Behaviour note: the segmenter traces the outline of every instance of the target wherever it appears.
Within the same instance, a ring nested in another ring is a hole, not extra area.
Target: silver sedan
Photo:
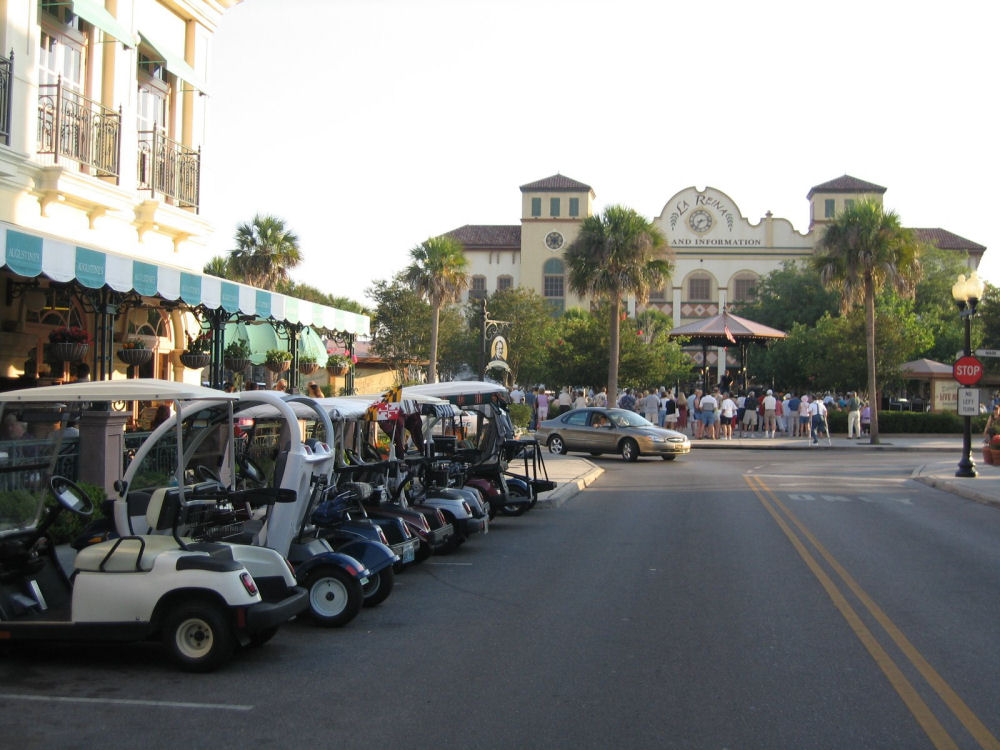
[[[636,461],[640,455],[659,455],[665,460],[672,460],[678,455],[690,453],[691,445],[687,436],[679,432],[658,427],[636,413],[624,409],[592,407],[571,410],[540,424],[536,432],[536,438],[547,446],[551,452],[562,454],[572,451],[588,452],[594,456],[606,453],[618,453],[627,461]]]

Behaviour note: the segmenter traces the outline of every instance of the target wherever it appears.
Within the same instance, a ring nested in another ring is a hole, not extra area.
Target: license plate
[[[413,562],[415,558],[415,551],[413,546],[408,546],[403,549],[401,557],[401,562],[405,564],[408,563]]]
[[[363,586],[368,585],[369,581],[368,577],[363,577],[361,578],[360,579],[360,584]]]

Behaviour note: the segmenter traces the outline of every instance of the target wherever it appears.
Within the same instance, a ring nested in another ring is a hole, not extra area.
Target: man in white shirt
[[[514,390],[510,391],[510,395],[512,403],[519,404],[524,403],[525,397],[524,392],[520,389],[519,385],[515,384]]]
[[[718,414],[719,402],[715,394],[706,393],[701,399],[700,408],[704,425],[704,430],[703,437],[710,439],[716,439],[716,426],[718,419]]]
[[[818,437],[821,432],[825,432],[829,442],[829,434],[826,427],[827,408],[821,399],[815,398],[809,404],[809,414],[811,421],[811,429],[812,445],[818,445]]]
[[[599,407],[607,407],[608,404],[607,387],[603,387],[594,397],[594,406]]]
[[[776,407],[777,401],[773,394],[772,390],[768,389],[763,399],[764,417],[764,433],[766,437],[774,438],[776,427]]]

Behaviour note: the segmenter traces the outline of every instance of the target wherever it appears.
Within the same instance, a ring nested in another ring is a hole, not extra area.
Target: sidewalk
[[[705,450],[784,450],[856,452],[863,451],[926,451],[936,453],[937,457],[917,467],[911,476],[914,480],[971,500],[1000,507],[1000,466],[987,465],[982,461],[981,436],[973,435],[973,459],[978,476],[974,478],[961,478],[955,476],[962,449],[962,437],[958,435],[891,435],[881,434],[879,445],[872,446],[866,438],[851,441],[842,435],[833,437],[829,446],[824,438],[816,447],[808,439],[779,437],[771,438],[736,438],[730,441],[714,440],[692,440],[692,454]],[[544,456],[549,478],[559,483],[556,489],[539,497],[539,501],[557,507],[577,494],[596,480],[605,470],[578,454],[560,456],[546,452]]]

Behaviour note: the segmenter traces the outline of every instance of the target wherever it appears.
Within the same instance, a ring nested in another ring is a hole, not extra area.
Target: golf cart
[[[360,611],[371,573],[365,559],[378,563],[378,570],[391,569],[397,558],[386,546],[358,542],[351,554],[333,550],[326,540],[303,535],[302,530],[317,482],[328,482],[334,459],[327,442],[315,441],[309,446],[303,441],[300,420],[323,418],[307,397],[291,398],[275,391],[253,391],[234,394],[236,402],[231,410],[224,409],[221,402],[186,409],[160,426],[141,447],[125,472],[124,486],[115,505],[115,520],[120,533],[146,527],[141,511],[148,494],[148,475],[155,473],[165,449],[169,452],[174,430],[187,436],[181,463],[190,481],[201,480],[196,495],[216,521],[207,523],[191,514],[188,521],[212,529],[211,536],[248,545],[248,549],[270,548],[287,557],[295,567],[296,578],[309,592],[309,614],[320,625],[338,627],[349,623]],[[224,500],[226,488],[233,486],[281,488],[295,493],[295,501],[260,509],[249,508],[231,517],[232,508],[225,505],[214,509],[213,491]],[[333,434],[327,418],[327,434]]]
[[[88,382],[0,392],[0,411],[25,421],[54,426],[46,446],[34,445],[33,455],[11,456],[0,465],[0,638],[13,644],[22,641],[138,641],[158,637],[183,670],[208,671],[226,663],[238,645],[257,645],[271,638],[280,626],[307,606],[306,592],[297,586],[287,562],[275,551],[254,551],[254,574],[239,546],[215,542],[196,542],[176,534],[178,513],[186,503],[184,486],[162,487],[148,500],[145,519],[150,528],[172,528],[172,534],[131,533],[87,547],[76,554],[70,575],[64,570],[49,531],[61,512],[90,515],[94,507],[86,494],[73,482],[50,471],[59,451],[63,427],[88,403],[121,401],[172,401],[176,409],[204,399],[218,400],[230,410],[233,397],[203,387],[152,379]],[[289,499],[286,494],[265,490],[245,494],[243,499],[263,504]],[[57,502],[46,507],[46,497],[50,492]]]

